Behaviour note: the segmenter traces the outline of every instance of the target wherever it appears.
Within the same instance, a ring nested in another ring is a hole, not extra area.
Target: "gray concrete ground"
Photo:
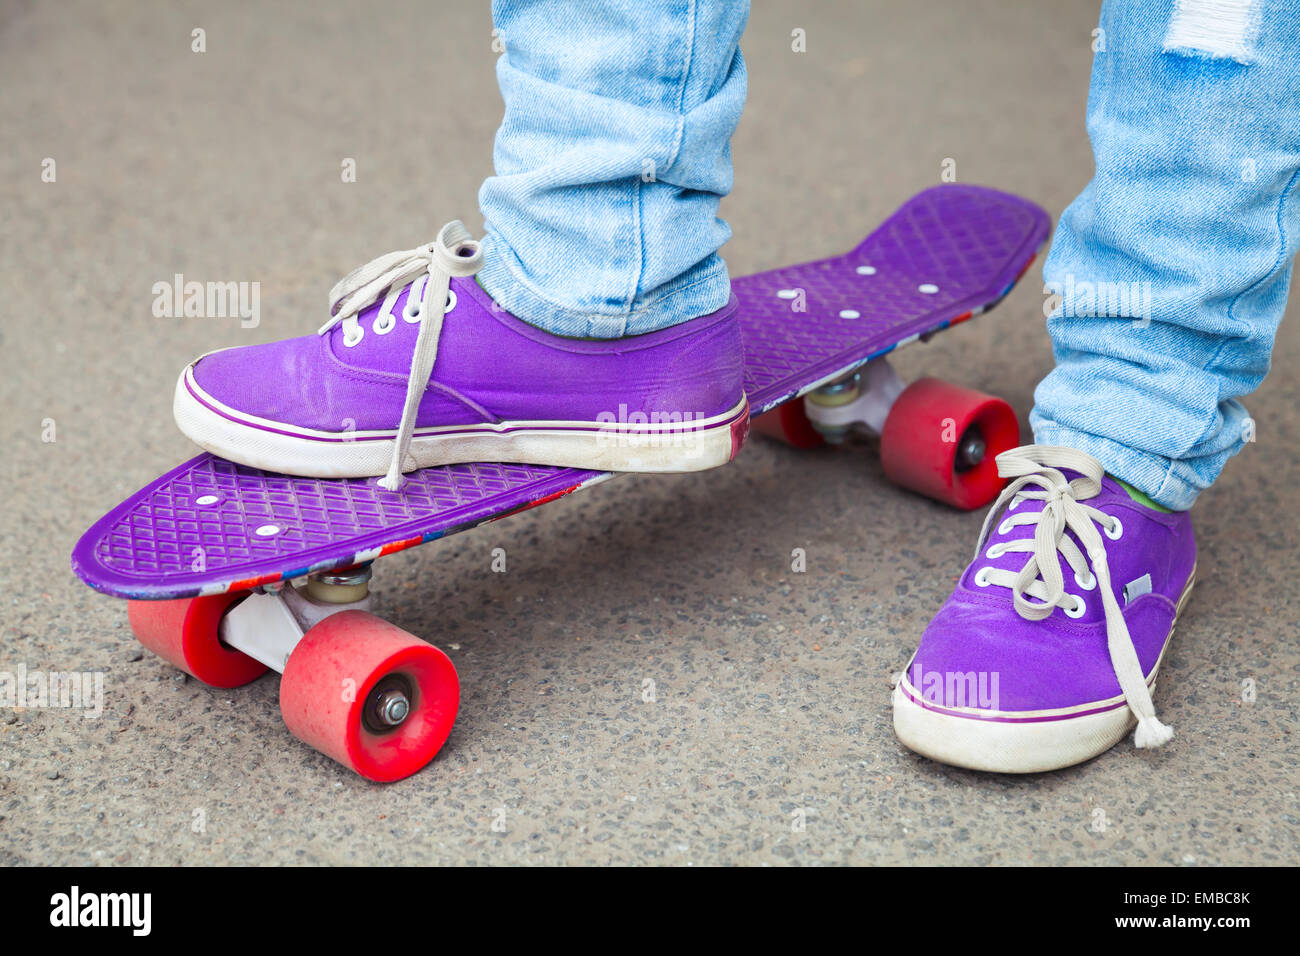
[[[108,702],[100,720],[56,710],[0,711],[0,861],[26,863],[1218,864],[1297,863],[1300,825],[1297,772],[1297,462],[1300,336],[1284,325],[1273,375],[1251,402],[1260,437],[1197,507],[1201,580],[1166,666],[1158,702],[1179,736],[1161,752],[1136,752],[1128,741],[1086,765],[1044,776],[994,777],[935,765],[904,750],[892,736],[888,684],[966,561],[982,516],[956,513],[888,485],[871,448],[807,455],[755,439],[733,467],[688,477],[628,477],[524,515],[384,561],[377,596],[387,617],[449,650],[464,682],[461,716],[447,747],[423,773],[393,786],[370,785],[295,741],[280,722],[274,674],[235,692],[204,688],[133,645],[122,602],[90,592],[68,570],[73,542],[103,510],[194,451],[170,421],[174,374],[200,351],[305,333],[319,323],[330,283],[364,259],[420,240],[453,215],[478,227],[475,200],[500,115],[486,3],[7,3],[0,11],[0,275],[6,307],[0,346],[5,481],[0,668],[103,670]],[[954,158],[959,179],[1023,192],[1058,214],[1091,174],[1083,117],[1095,5],[1015,2],[760,4],[745,35],[751,98],[735,141],[736,189],[723,208],[736,233],[724,252],[736,274],[844,250]],[[993,314],[899,356],[905,375],[935,374],[1006,396],[1023,414],[1050,359],[1037,271]],[[262,324],[246,331],[231,320],[153,318],[151,285],[174,275],[261,282]],[[509,573],[489,573],[492,548],[507,548]],[[792,548],[807,549],[808,573],[789,573]],[[791,29],[806,29],[807,53],[791,52]],[[206,29],[207,53],[190,52],[193,28]],[[346,157],[357,160],[357,183],[339,181]],[[44,158],[56,160],[56,182],[41,182]],[[643,680],[655,681],[657,702],[642,702]]]

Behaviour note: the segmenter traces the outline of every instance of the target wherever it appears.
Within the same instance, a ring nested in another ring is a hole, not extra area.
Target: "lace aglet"
[[[394,462],[385,476],[379,479],[377,483],[379,486],[391,492],[398,492],[405,482],[396,462]]]
[[[1152,749],[1161,746],[1169,741],[1174,735],[1173,729],[1159,721],[1153,714],[1151,717],[1140,717],[1134,738],[1134,745],[1140,749]]]

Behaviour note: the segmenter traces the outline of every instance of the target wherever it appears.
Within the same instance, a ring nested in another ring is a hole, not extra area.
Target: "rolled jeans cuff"
[[[1123,480],[1165,507],[1178,511],[1189,510],[1203,489],[1191,468],[1180,462],[1136,450],[1104,437],[1068,428],[1040,418],[1032,422],[1035,444],[1064,446],[1086,452],[1099,460],[1108,473]]]
[[[578,338],[613,339],[659,331],[724,307],[730,299],[730,282],[725,262],[713,253],[672,281],[656,289],[653,299],[638,302],[632,310],[602,312],[565,307],[543,297],[520,273],[517,256],[490,229],[484,241],[484,265],[478,274],[478,281],[500,306],[522,320],[555,335]]]

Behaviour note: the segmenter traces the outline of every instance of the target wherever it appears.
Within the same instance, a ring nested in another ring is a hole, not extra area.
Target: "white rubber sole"
[[[942,711],[916,703],[924,697],[905,677],[912,667],[910,661],[894,690],[892,700],[895,732],[900,742],[917,753],[945,764],[976,770],[1007,773],[1029,773],[1056,770],[1089,760],[1105,752],[1125,737],[1137,722],[1122,696],[1055,711],[1031,712],[1004,712],[963,708],[946,708]],[[1153,692],[1163,658],[1171,643],[1177,620],[1191,592],[1195,579],[1194,567],[1179,600],[1161,655],[1146,682]],[[971,717],[952,712],[966,710]]]
[[[748,403],[744,396],[724,414],[682,423],[547,421],[514,421],[479,425],[416,429],[403,471],[462,462],[526,463],[609,471],[672,473],[705,470],[727,463],[734,455],[747,427]],[[308,477],[340,478],[381,476],[388,471],[396,431],[321,432],[258,418],[225,406],[198,388],[189,366],[177,382],[173,407],[175,421],[184,434],[208,452],[252,467]]]

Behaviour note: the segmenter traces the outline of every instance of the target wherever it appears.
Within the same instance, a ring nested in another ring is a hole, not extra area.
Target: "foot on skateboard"
[[[442,652],[368,615],[370,565],[378,558],[546,503],[614,476],[608,471],[519,463],[481,462],[429,467],[408,473],[397,491],[373,478],[299,478],[229,461],[208,453],[173,468],[103,516],[81,537],[72,554],[72,568],[92,588],[130,600],[130,621],[140,641],[177,667],[215,686],[238,686],[271,669],[281,672],[282,711],[288,727],[306,743],[371,779],[394,780],[427,764],[448,737],[459,698],[455,670]],[[1014,415],[998,400],[929,379],[905,387],[886,362],[887,353],[978,315],[1000,300],[1028,266],[1049,232],[1047,214],[1025,199],[980,187],[945,185],[915,195],[850,253],[734,280],[735,306],[744,357],[742,384],[757,425],[798,444],[820,444],[861,426],[881,433],[886,475],[906,486],[961,507],[977,507],[995,496],[1000,485],[992,463],[997,453],[1018,444]],[[728,457],[745,439],[749,417],[727,419]]]

